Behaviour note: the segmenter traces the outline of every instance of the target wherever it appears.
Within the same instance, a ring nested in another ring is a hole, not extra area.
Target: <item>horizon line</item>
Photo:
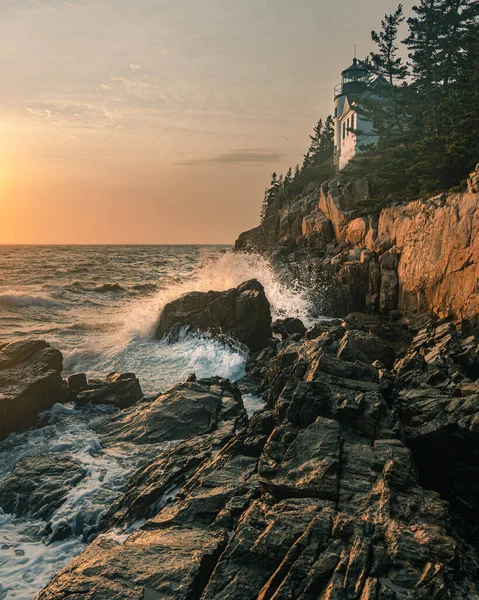
[[[197,246],[233,246],[235,243],[65,243],[0,243],[0,247],[15,246],[53,246],[57,247],[64,246],[123,246]]]

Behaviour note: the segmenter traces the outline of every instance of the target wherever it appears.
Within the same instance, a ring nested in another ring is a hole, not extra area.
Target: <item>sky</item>
[[[370,30],[379,28],[382,15],[397,8],[394,0],[0,0],[0,243],[44,244],[133,243],[156,244],[233,243],[239,233],[258,224],[263,193],[273,171],[281,173],[302,160],[314,124],[332,112],[334,85],[340,81],[340,72],[351,63],[356,43],[359,58],[371,51]],[[405,1],[406,14],[414,2]]]

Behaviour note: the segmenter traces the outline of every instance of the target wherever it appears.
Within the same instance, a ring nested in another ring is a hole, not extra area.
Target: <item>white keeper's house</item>
[[[389,85],[386,79],[380,75],[372,77],[368,69],[358,63],[355,57],[351,66],[342,71],[342,82],[335,87],[334,94],[335,103],[334,116],[334,155],[336,167],[340,170],[366,145],[376,143],[378,139],[376,134],[379,124],[368,119],[357,110],[363,99],[370,95],[374,94],[374,89],[379,85]]]

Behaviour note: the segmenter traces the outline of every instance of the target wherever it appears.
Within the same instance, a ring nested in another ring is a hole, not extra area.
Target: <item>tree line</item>
[[[345,175],[354,177],[368,174],[372,179],[375,202],[384,205],[396,200],[407,200],[446,191],[460,191],[464,189],[467,176],[479,160],[479,2],[475,0],[420,0],[419,4],[413,7],[413,15],[407,19],[408,33],[404,40],[398,41],[400,26],[405,20],[402,4],[392,13],[384,16],[380,31],[373,31],[371,36],[377,47],[363,62],[371,74],[384,76],[389,85],[380,86],[362,105],[357,111],[380,125],[374,132],[378,137],[378,142],[357,155],[345,169]],[[401,50],[406,47],[408,60],[403,60]]]
[[[289,167],[286,175],[273,173],[269,187],[265,190],[261,213],[262,221],[267,214],[268,209],[279,192],[294,194],[300,191],[309,181],[325,180],[333,176],[334,172],[332,159],[334,144],[334,118],[330,115],[324,120],[320,119],[310,135],[310,146],[303,158],[301,165],[298,163],[295,168]]]
[[[420,0],[407,20],[401,3],[394,13],[384,15],[380,30],[370,32],[375,49],[360,63],[368,69],[371,79],[381,75],[386,84],[375,86],[373,91],[362,98],[356,109],[358,115],[373,123],[375,143],[365,144],[360,151],[341,173],[346,179],[368,175],[372,184],[372,206],[379,208],[393,201],[403,201],[446,191],[462,191],[469,173],[479,161],[479,0]],[[273,176],[270,187],[266,190],[262,215],[278,190],[306,182],[316,176],[320,179],[333,172],[333,119],[329,116],[324,122],[320,120],[311,137],[311,144],[301,166],[289,170],[285,177]],[[399,39],[401,26],[406,20],[408,29],[404,40]],[[359,128],[353,132],[365,139],[365,133]]]

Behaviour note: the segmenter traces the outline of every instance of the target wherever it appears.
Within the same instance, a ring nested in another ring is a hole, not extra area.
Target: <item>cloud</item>
[[[74,6],[88,3],[88,0],[4,0],[0,5],[0,10],[18,10],[22,11],[29,10],[53,9],[62,8],[66,6]]]
[[[53,101],[51,102],[30,102],[25,106],[25,110],[31,115],[48,121],[55,124],[67,124],[74,127],[93,128],[98,128],[115,127],[124,116],[117,111],[113,111],[87,103],[82,103],[60,102]]]
[[[117,98],[120,93],[122,93],[128,96],[145,100],[150,99],[159,93],[159,88],[157,84],[146,81],[144,77],[127,77],[116,75],[111,75],[108,82],[100,84],[98,87],[99,90],[105,92],[113,92]],[[141,65],[130,65],[130,67],[134,66],[139,68],[134,70],[138,71],[141,69]]]
[[[142,70],[142,66],[139,64],[131,63],[130,62],[129,67],[132,71],[138,71]]]
[[[255,148],[251,149],[238,149],[223,153],[217,155],[206,159],[196,159],[184,161],[176,164],[186,166],[217,164],[241,164],[250,165],[254,164],[261,165],[278,162],[284,155],[283,153],[260,148]]]

